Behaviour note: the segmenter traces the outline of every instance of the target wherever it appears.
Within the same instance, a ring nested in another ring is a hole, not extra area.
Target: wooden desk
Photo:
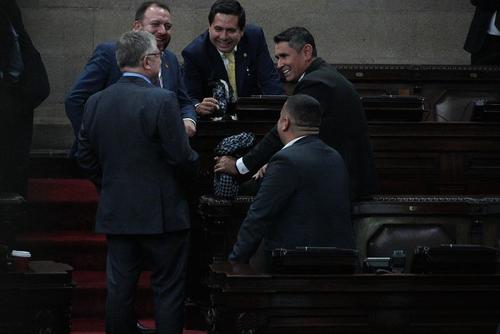
[[[71,302],[74,286],[71,277],[72,268],[68,265],[49,261],[33,261],[29,263],[30,271],[24,273],[14,272],[0,273],[0,334],[26,334],[39,333],[68,334],[70,330],[70,314]]]
[[[210,292],[209,333],[227,334],[270,333],[274,334],[335,333],[440,333],[467,334],[494,333],[497,325],[500,321],[500,275],[417,275],[401,274],[379,275],[368,274],[346,275],[273,275],[257,273],[247,266],[239,267],[236,272],[228,263],[211,264],[209,283]]]
[[[500,123],[458,122],[370,122],[368,128],[373,150],[376,170],[379,181],[381,194],[498,194],[500,187]],[[193,147],[201,154],[205,180],[210,182],[213,163],[214,148],[222,138],[245,131],[253,132],[259,140],[275,123],[270,121],[217,122],[202,121],[198,122],[198,135],[191,141]]]

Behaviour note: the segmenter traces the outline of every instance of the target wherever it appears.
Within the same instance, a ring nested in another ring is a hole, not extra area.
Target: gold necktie
[[[225,56],[228,61],[228,64],[226,69],[227,71],[229,82],[233,90],[233,98],[236,98],[237,96],[236,74],[235,71],[235,63],[234,52],[229,52],[231,53],[225,53]]]

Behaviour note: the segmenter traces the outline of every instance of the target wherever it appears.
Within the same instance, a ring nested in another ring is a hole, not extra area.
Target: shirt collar
[[[299,137],[298,137],[292,140],[285,145],[282,149],[284,149],[293,145],[294,143],[303,138],[307,136],[301,136]]]
[[[225,53],[226,55],[226,53],[219,51],[216,47],[216,49],[222,58],[225,59],[226,57]],[[238,45],[236,45],[233,50],[232,52],[235,54],[237,51]]]
[[[145,80],[150,84],[152,85],[152,83],[150,79],[143,75],[138,73],[132,72],[124,72],[123,75],[123,77],[136,77],[141,78]]]

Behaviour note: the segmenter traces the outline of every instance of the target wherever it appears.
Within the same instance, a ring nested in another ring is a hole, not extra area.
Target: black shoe
[[[137,333],[140,334],[154,334],[156,333],[156,329],[154,328],[148,328],[143,325],[138,321],[137,322],[136,326],[137,330]]]

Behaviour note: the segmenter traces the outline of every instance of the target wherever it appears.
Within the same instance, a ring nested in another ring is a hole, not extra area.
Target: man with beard
[[[137,31],[143,30],[149,32],[155,36],[158,47],[161,52],[161,70],[156,85],[174,92],[177,96],[186,131],[189,136],[193,136],[196,132],[196,114],[192,102],[187,93],[181,73],[181,68],[175,55],[166,49],[171,38],[172,21],[169,6],[157,1],[149,1],[141,4],[137,10],[132,30]],[[66,113],[72,124],[76,138],[79,132],[85,103],[90,96],[116,82],[122,76],[115,59],[116,43],[112,42],[98,45],[82,73],[70,91],[65,101]],[[76,142],[72,150],[72,156],[76,151]]]

